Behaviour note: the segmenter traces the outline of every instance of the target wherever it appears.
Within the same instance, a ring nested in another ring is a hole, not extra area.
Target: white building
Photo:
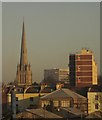
[[[102,112],[102,86],[93,85],[91,88],[90,87],[87,95],[88,99],[88,113],[91,114],[89,113],[93,113],[97,111],[98,111]]]

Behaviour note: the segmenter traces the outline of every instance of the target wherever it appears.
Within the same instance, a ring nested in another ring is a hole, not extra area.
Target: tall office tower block
[[[97,84],[96,85],[98,84],[97,75],[97,65],[94,59],[94,55],[92,51],[86,49],[82,49],[81,52],[74,54],[70,54],[69,59],[69,74],[70,84],[71,86],[82,87],[87,87],[93,84],[93,85]]]

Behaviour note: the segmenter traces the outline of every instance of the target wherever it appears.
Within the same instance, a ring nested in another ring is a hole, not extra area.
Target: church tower
[[[17,71],[16,75],[17,85],[31,85],[32,83],[32,74],[30,64],[28,64],[27,57],[27,53],[26,42],[26,38],[25,29],[24,22],[23,20],[22,34],[21,48],[20,61],[20,62],[17,66]]]

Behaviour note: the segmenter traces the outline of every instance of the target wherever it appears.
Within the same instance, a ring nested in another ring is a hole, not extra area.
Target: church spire
[[[20,60],[20,64],[17,65],[17,71],[16,75],[17,85],[31,85],[32,83],[32,73],[30,65],[28,63],[27,59],[27,55],[26,40],[26,36],[25,31],[24,22],[23,20],[22,34],[21,47]]]
[[[25,30],[24,21],[23,21],[22,34],[21,48],[20,62],[20,66],[28,64],[27,63],[27,54],[26,41],[26,37]]]

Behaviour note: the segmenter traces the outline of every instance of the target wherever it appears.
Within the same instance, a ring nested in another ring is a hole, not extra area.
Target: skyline
[[[3,77],[2,77],[5,82],[14,80],[16,76],[17,65],[20,61],[21,41],[21,36],[23,20],[23,16],[24,16],[25,28],[26,36],[27,50],[28,58],[28,62],[30,62],[33,75],[33,81],[40,82],[43,78],[43,73],[44,69],[57,68],[68,68],[68,64],[69,62],[68,57],[70,53],[75,53],[81,50],[81,48],[85,47],[90,49],[91,50],[95,53],[95,59],[99,67],[100,57],[100,16],[100,4],[98,3],[3,3],[3,8],[2,12],[3,20],[3,28],[2,32],[3,42],[3,57],[3,62],[2,66],[3,70]],[[76,39],[78,41],[76,44],[76,49],[74,44]],[[8,69],[10,69],[9,73]]]

